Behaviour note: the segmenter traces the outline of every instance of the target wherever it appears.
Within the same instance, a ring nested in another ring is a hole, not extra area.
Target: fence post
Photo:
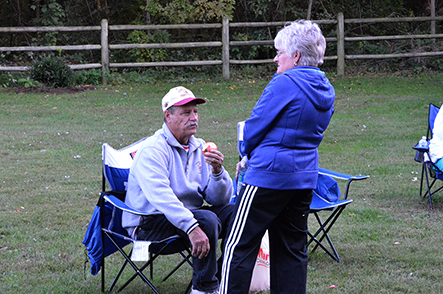
[[[337,26],[337,75],[340,76],[344,76],[345,68],[345,53],[344,38],[345,40],[344,31],[344,17],[343,13],[339,12],[337,18],[338,23]]]
[[[229,64],[230,66],[229,47],[229,18],[226,16],[223,17],[222,28],[222,52],[223,72],[223,78],[229,80],[230,78],[230,71]]]
[[[431,17],[435,17],[435,0],[431,0],[430,3]],[[436,34],[436,23],[434,19],[432,22],[431,20],[431,34]],[[435,42],[435,39],[432,40]]]
[[[109,56],[108,35],[108,23],[107,19],[103,19],[101,22],[101,52],[102,72],[102,83],[105,84],[107,83],[106,78],[106,73],[109,69]]]

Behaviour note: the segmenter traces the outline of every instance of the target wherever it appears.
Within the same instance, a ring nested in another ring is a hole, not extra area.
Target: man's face
[[[169,110],[165,110],[165,117],[166,123],[174,136],[179,142],[183,144],[187,144],[190,137],[196,133],[198,126],[198,109],[196,103],[189,103],[182,106],[175,106],[172,114]]]

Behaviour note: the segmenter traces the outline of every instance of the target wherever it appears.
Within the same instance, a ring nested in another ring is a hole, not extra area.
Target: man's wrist
[[[188,229],[186,233],[187,233],[188,236],[193,230],[199,226],[199,223],[197,222],[195,223]]]
[[[223,172],[224,170],[223,166],[219,166],[221,167],[218,169],[213,169],[213,176],[216,177],[220,176]]]

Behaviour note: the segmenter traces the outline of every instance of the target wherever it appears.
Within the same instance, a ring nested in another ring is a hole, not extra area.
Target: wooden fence
[[[17,51],[25,52],[44,51],[56,51],[101,50],[101,63],[78,64],[69,66],[75,70],[101,68],[103,74],[111,68],[156,67],[177,66],[222,66],[224,79],[230,79],[230,65],[255,64],[271,63],[274,59],[248,60],[231,60],[229,54],[231,48],[235,46],[248,46],[273,45],[273,40],[249,41],[230,41],[229,28],[274,27],[283,27],[286,22],[248,23],[232,23],[225,17],[221,23],[206,24],[160,25],[108,25],[107,20],[102,20],[101,26],[73,27],[0,27],[0,33],[49,32],[72,32],[99,31],[101,35],[101,44],[54,46],[33,46],[11,47],[0,47],[0,52]],[[345,19],[343,14],[339,13],[336,20],[313,20],[319,24],[336,25],[337,37],[326,38],[326,42],[335,42],[337,50],[335,55],[327,54],[324,60],[337,60],[337,76],[343,76],[345,72],[345,61],[360,59],[378,59],[437,56],[443,55],[443,51],[433,52],[417,52],[388,54],[346,55],[345,50],[345,42],[415,39],[432,39],[443,38],[443,34],[436,34],[434,29],[431,34],[415,35],[370,36],[356,37],[345,37],[345,24],[361,24],[407,22],[431,22],[431,27],[435,27],[435,22],[443,20],[443,17],[416,17],[360,19]],[[221,41],[182,43],[120,44],[110,44],[108,36],[109,31],[130,30],[169,30],[192,29],[221,29]],[[212,60],[161,62],[124,63],[111,63],[109,59],[111,50],[178,48],[197,48],[199,47],[221,47],[222,53],[222,60]],[[28,66],[0,66],[0,71],[26,71]]]

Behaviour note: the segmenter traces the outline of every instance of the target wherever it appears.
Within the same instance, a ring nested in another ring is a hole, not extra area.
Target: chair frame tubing
[[[100,217],[103,253],[101,263],[101,292],[104,293],[106,288],[105,273],[105,242],[107,246],[114,246],[110,252],[119,251],[123,257],[124,261],[113,281],[106,293],[110,293],[115,287],[123,272],[128,264],[132,267],[135,272],[122,286],[118,288],[117,292],[121,291],[138,276],[148,285],[155,294],[160,294],[152,282],[153,278],[153,263],[159,256],[179,253],[183,259],[163,278],[162,282],[166,281],[169,277],[173,275],[183,264],[188,263],[192,269],[193,265],[191,258],[192,254],[189,248],[189,244],[183,239],[178,237],[173,237],[152,247],[154,252],[149,252],[149,258],[140,268],[136,263],[132,261],[133,248],[130,249],[128,254],[124,248],[125,245],[119,239],[125,240],[129,243],[134,241],[126,235],[114,231],[109,227],[106,226],[106,211],[107,203],[111,204],[113,208],[113,217],[116,209],[125,210],[125,208],[120,207],[124,201],[121,198],[123,191],[106,191],[107,184],[111,190],[117,188],[107,182],[105,163],[105,155],[106,157],[105,147],[108,146],[112,151],[113,149],[105,143],[103,144],[102,189],[97,205],[100,207]],[[143,272],[148,266],[150,273],[150,281]],[[190,292],[192,285],[192,279],[185,292],[185,294]],[[107,198],[108,193],[117,199],[112,200]],[[143,139],[125,148],[132,147],[144,140]],[[169,253],[168,251],[172,245],[172,249]],[[118,200],[116,204],[114,200]],[[141,212],[135,212],[140,214]]]
[[[128,254],[120,247],[115,239],[114,235],[121,236],[105,228],[104,223],[104,213],[102,213],[102,238],[108,238],[125,259],[125,260],[114,280],[106,293],[110,293],[114,288],[126,266],[129,263],[135,272],[118,290],[117,292],[121,291],[138,276],[151,288],[154,293],[160,294],[157,289],[142,272],[149,266],[151,281],[153,277],[153,262],[169,247],[171,243],[167,243],[156,252],[154,253],[150,253],[150,259],[140,268],[131,260],[132,250]],[[193,265],[191,260],[192,254],[188,247],[184,244],[186,254],[181,251],[178,252],[184,259],[173,268],[162,280],[163,283],[180,268],[180,267],[187,262],[192,267]],[[101,288],[103,294],[105,291],[105,258],[103,258],[102,265]],[[102,195],[100,199],[100,206],[104,211],[104,204],[105,200]],[[185,294],[190,291],[192,284],[192,279],[186,290]]]
[[[422,174],[420,186],[420,197],[422,198],[426,198],[424,197],[428,196],[430,204],[431,209],[433,209],[432,195],[433,195],[442,190],[443,189],[443,185],[434,191],[432,193],[431,190],[438,179],[434,178],[431,183],[429,183],[429,179],[430,175],[428,171],[429,169],[426,164],[426,162],[422,162]],[[425,190],[423,194],[423,182],[425,177],[427,191]]]
[[[149,265],[150,269],[150,276],[152,281],[153,275],[153,264],[154,260],[158,258],[161,254],[169,245],[170,244],[167,244],[161,248],[156,254],[150,254],[150,258],[149,261],[144,264],[141,268],[139,268],[140,272],[143,272]],[[186,248],[187,255],[186,255],[181,251],[177,253],[180,253],[184,259],[164,278],[163,278],[162,282],[166,281],[173,273],[177,270],[186,262],[192,267],[192,261],[188,260],[191,258],[191,253],[188,248],[187,250]],[[121,288],[120,290],[126,287],[138,274],[137,271]],[[129,258],[130,258],[132,251],[131,249],[131,252],[128,257]]]
[[[315,242],[315,245],[311,252],[312,253],[319,247],[323,249],[331,258],[340,263],[341,260],[337,251],[334,246],[332,241],[329,236],[329,232],[345,208],[351,203],[352,203],[352,199],[348,199],[349,189],[350,191],[350,186],[353,181],[357,181],[366,179],[370,176],[353,176],[345,175],[341,174],[340,176],[346,176],[345,178],[337,177],[335,178],[347,179],[347,182],[344,196],[341,201],[348,201],[341,204],[334,208],[319,210],[311,210],[309,214],[314,214],[315,217],[319,226],[318,230],[313,234],[308,231],[309,241],[308,239],[307,246],[308,246],[313,242]],[[329,210],[332,211],[328,218],[323,223],[318,213],[325,210]],[[326,238],[327,241],[331,249],[330,250],[321,242]],[[333,173],[328,175],[334,178]],[[320,238],[317,237],[321,234]]]
[[[433,179],[431,183],[429,178],[431,175],[430,171],[430,167],[427,166],[427,162],[421,159],[422,169],[420,185],[420,198],[424,198],[428,196],[431,209],[433,208],[432,196],[443,189],[443,185],[439,188],[432,192],[431,191],[434,185],[438,179],[437,176]],[[434,126],[434,122],[440,108],[435,105],[431,103],[429,105],[428,122],[428,126],[426,135],[427,141],[431,140],[433,136],[432,129]],[[422,148],[415,146],[412,148],[423,154],[426,153],[430,159],[429,148]],[[441,172],[435,164],[431,161],[429,161],[430,165],[432,166]],[[435,113],[437,110],[437,113],[431,122],[431,112]],[[427,191],[423,192],[424,183],[423,183],[425,179]]]
[[[121,287],[119,288],[118,292],[122,290],[138,275],[156,294],[160,294],[156,288],[146,277],[142,272],[144,268],[145,268],[154,260],[149,260],[142,268],[138,268],[136,264],[131,260],[132,248],[128,255],[117,243],[114,237],[111,232],[105,229],[101,229],[107,238],[109,238],[114,245],[123,256],[125,259],[125,261],[119,272],[112,283],[110,288],[108,289],[107,293],[110,293],[114,287],[121,275],[127,264],[129,263],[136,273]],[[166,244],[162,251],[167,246]]]
[[[341,260],[329,236],[329,231],[348,204],[353,203],[351,202],[346,204],[335,209],[332,213],[323,224],[321,220],[317,212],[318,211],[312,212],[313,213],[320,227],[317,231],[313,234],[308,231],[308,235],[310,236],[310,240],[308,241],[307,246],[309,246],[314,240],[316,244],[311,251],[312,254],[317,248],[317,247],[321,247],[328,255],[340,264]],[[321,243],[325,237],[331,249],[330,251]],[[320,239],[317,239],[317,236],[322,233]]]

